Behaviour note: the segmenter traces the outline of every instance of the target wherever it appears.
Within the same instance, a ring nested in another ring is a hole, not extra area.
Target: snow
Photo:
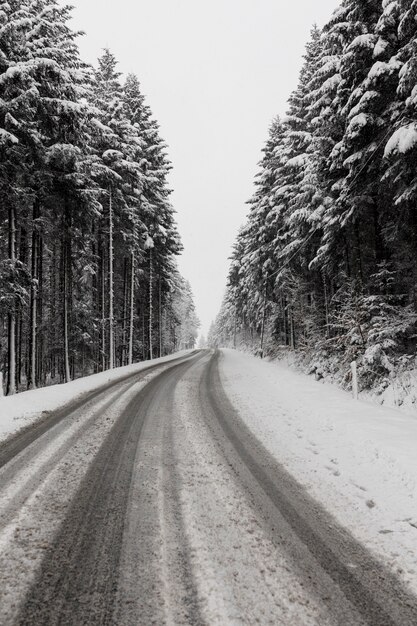
[[[364,48],[373,49],[375,45],[375,40],[376,38],[374,34],[367,33],[362,35],[357,36],[352,42],[347,49],[348,51],[352,50],[356,50],[358,48]]]
[[[388,142],[385,149],[385,158],[393,154],[398,153],[405,154],[417,145],[417,125],[414,123],[403,127],[402,127],[395,131]]]
[[[169,464],[170,472],[178,472],[181,510],[203,622],[214,626],[250,624],[272,624],[277,625],[302,624],[306,626],[331,624],[325,604],[313,597],[300,579],[292,561],[275,545],[265,527],[254,502],[227,463],[202,410],[194,373],[191,373],[178,384],[175,393],[175,410],[173,414],[173,445],[175,464]],[[166,577],[167,589],[175,584],[172,574]],[[179,594],[172,594],[177,603]],[[166,623],[178,623],[174,618]]]
[[[4,129],[0,128],[0,144],[9,142],[15,144],[19,143],[18,138],[13,135]]]
[[[384,14],[389,14],[393,12],[398,5],[398,2],[395,0],[396,1],[390,0],[383,0],[382,3],[382,7],[384,10]]]
[[[342,79],[340,74],[335,74],[327,79],[322,85],[320,89],[320,93],[324,93],[333,92],[333,90],[337,88],[340,83]]]
[[[357,105],[353,107],[349,113],[348,118],[351,119],[360,113],[367,110],[372,104],[374,102],[378,100],[380,96],[379,92],[372,90],[368,90],[361,96],[360,100]]]
[[[368,124],[370,120],[369,116],[364,113],[359,113],[359,114],[353,117],[350,122],[348,129],[348,133],[364,127]]]
[[[377,58],[384,55],[389,45],[389,43],[385,40],[381,38],[380,37],[376,44],[373,53],[373,58]]]
[[[292,158],[287,161],[287,166],[295,169],[304,167],[308,161],[308,155],[306,154],[301,154]]]
[[[62,424],[51,439],[35,442],[36,453],[30,464],[22,463],[19,456],[1,469],[0,494],[2,505],[2,524],[0,530],[0,556],[1,624],[17,624],[19,610],[40,569],[45,553],[45,548],[52,543],[72,503],[75,499],[88,469],[95,458],[98,450],[108,436],[121,413],[153,375],[149,374],[143,381],[132,384],[126,383],[123,394],[115,390],[97,403],[90,404],[83,412],[82,420],[78,414],[74,414]]]
[[[386,74],[391,74],[401,69],[402,65],[398,60],[394,60],[388,63],[379,61],[374,63],[369,72],[367,77],[368,81],[373,81],[377,79]]]
[[[354,401],[348,393],[292,370],[283,364],[271,363],[231,350],[224,350],[220,361],[222,380],[229,398],[247,424],[266,447],[286,468],[320,502],[359,540],[363,542],[416,592],[417,588],[417,562],[415,549],[417,538],[417,414],[405,414],[396,409],[377,406],[364,400]]]
[[[0,442],[6,439],[11,435],[44,417],[50,412],[60,409],[66,404],[89,392],[93,391],[110,382],[115,381],[130,374],[134,374],[154,365],[167,363],[176,358],[189,354],[189,349],[172,355],[124,367],[117,368],[75,380],[68,383],[55,385],[44,388],[28,391],[12,396],[0,397]]]

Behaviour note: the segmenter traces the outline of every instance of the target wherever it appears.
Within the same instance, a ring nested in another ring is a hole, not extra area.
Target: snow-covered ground
[[[115,381],[128,375],[137,373],[151,366],[166,363],[189,353],[191,351],[182,351],[172,355],[124,367],[119,368],[78,379],[69,383],[56,385],[29,391],[7,397],[0,397],[0,442],[23,428],[45,416],[50,412],[57,410],[87,393],[93,391],[110,382]]]
[[[380,407],[370,402],[353,400],[350,394],[327,384],[319,383],[307,375],[296,372],[283,364],[266,362],[249,355],[230,350],[224,350],[220,361],[222,378],[226,393],[244,420],[266,447],[309,492],[346,527],[399,575],[417,592],[417,417],[392,408]]]

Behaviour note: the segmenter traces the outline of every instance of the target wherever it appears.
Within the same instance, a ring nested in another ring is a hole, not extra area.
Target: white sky
[[[174,166],[171,182],[178,223],[185,249],[179,263],[182,273],[191,282],[204,334],[218,312],[224,292],[231,248],[240,225],[245,221],[246,204],[253,191],[253,181],[272,117],[286,112],[286,100],[296,86],[304,49],[313,23],[324,24],[338,4],[337,0],[111,0],[69,0],[75,6],[73,26],[87,32],[79,42],[83,59],[93,63],[107,45],[118,58],[120,71],[137,73],[148,102],[161,127],[161,135],[169,145],[169,154]]]

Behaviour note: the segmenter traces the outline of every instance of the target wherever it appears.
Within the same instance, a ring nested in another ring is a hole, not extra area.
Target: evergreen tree
[[[105,51],[95,72],[80,60],[76,43],[77,34],[69,28],[70,8],[61,6],[54,0],[13,0],[2,5],[0,12],[0,274],[0,361],[7,378],[7,393],[57,380],[64,380],[170,350],[170,344],[162,345],[163,325],[172,310],[172,299],[179,279],[174,260],[181,247],[170,202],[167,176],[170,166],[157,126],[140,92],[137,79],[129,76],[125,89],[121,83],[116,60],[109,50]],[[152,265],[154,287],[150,289],[149,241],[153,246]],[[147,318],[151,333],[146,342],[141,334]],[[183,321],[177,318],[173,324],[176,329]]]
[[[416,66],[415,3],[407,0],[366,1],[344,0],[321,33],[313,28],[297,90],[290,96],[288,117],[278,124],[269,137],[246,224],[239,234],[233,253],[226,295],[210,337],[216,344],[251,346],[254,351],[273,353],[284,347],[296,349],[311,371],[328,372],[347,384],[350,360],[357,359],[366,385],[383,381],[407,360],[406,355],[415,349],[417,264],[414,258],[416,239],[414,164],[417,146],[415,97]]]

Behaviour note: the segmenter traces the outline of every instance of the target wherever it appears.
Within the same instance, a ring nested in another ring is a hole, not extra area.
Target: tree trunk
[[[114,295],[113,272],[113,201],[111,188],[109,194],[109,284],[109,328],[109,369],[114,369]]]
[[[16,341],[17,357],[16,386],[18,390],[22,383],[22,372],[25,363],[24,350],[24,332],[23,313],[21,307],[17,314],[17,330],[16,334],[17,338]],[[28,247],[27,242],[27,232],[24,224],[20,229],[20,234],[19,257],[20,261],[23,265],[27,264]]]
[[[292,350],[294,350],[296,346],[295,332],[294,315],[293,306],[291,306],[290,309],[290,334],[291,332],[290,339],[290,346]]]
[[[37,330],[37,311],[38,289],[38,271],[39,233],[38,229],[39,227],[38,220],[40,216],[40,206],[39,199],[36,198],[33,205],[32,247],[31,262],[31,282],[30,305],[30,324],[29,347],[29,355],[28,384],[28,389],[32,389],[36,388],[36,356],[37,352],[36,348]]]
[[[69,339],[68,316],[68,263],[66,245],[64,248],[64,257],[63,280],[63,299],[64,297],[63,306],[64,334],[64,374],[65,382],[69,382],[71,380],[69,358]]]
[[[16,330],[16,303],[14,298],[8,313],[8,367],[7,390],[7,395],[14,395],[16,392]],[[12,266],[15,267],[16,257],[16,219],[14,207],[9,207],[9,256]]]
[[[129,293],[128,259],[124,257],[123,270],[123,295],[122,318],[122,333],[121,342],[120,361],[120,365],[123,366],[127,364],[128,340],[128,319]]]
[[[51,378],[54,380],[57,374],[57,361],[56,350],[58,342],[57,333],[57,326],[54,322],[58,314],[57,275],[56,269],[58,266],[57,259],[58,257],[57,246],[55,242],[52,249],[52,262],[50,268],[50,286],[51,298],[50,319],[51,323],[49,325],[50,346],[51,360]]]
[[[69,248],[68,244],[70,221],[68,202],[68,198],[65,198],[64,205],[64,229],[62,241],[62,274],[63,296],[63,329],[64,339],[63,362],[63,367],[64,381],[68,383],[71,379],[69,351],[69,305],[68,301],[69,297],[69,266],[70,262],[69,255]]]
[[[96,327],[96,322],[98,322],[100,315],[100,302],[99,279],[100,268],[99,265],[98,238],[97,231],[94,220],[91,225],[91,234],[92,238],[91,245],[91,250],[94,267],[94,271],[92,277],[92,304],[94,324],[95,329],[94,334],[93,361],[94,373],[99,372],[100,354],[100,331],[97,332]]]
[[[16,387],[18,391],[22,381],[22,373],[23,351],[23,323],[22,312],[20,311],[17,315],[16,341],[17,358],[16,371]]]
[[[102,371],[106,371],[106,322],[105,295],[105,259],[104,244],[102,240],[101,245],[100,255],[101,269],[101,349]]]
[[[143,361],[147,360],[146,338],[146,336],[145,311],[143,307],[142,310],[142,359]]]
[[[39,234],[38,241],[38,252],[37,256],[38,260],[38,269],[37,273],[38,281],[37,308],[37,369],[36,373],[35,384],[41,385],[44,384],[45,378],[44,347],[43,324],[44,294],[44,290],[43,275],[44,271],[43,260],[43,238],[41,234]]]
[[[162,352],[163,348],[162,325],[162,294],[161,279],[159,276],[159,310],[158,314],[159,322],[159,357],[163,356]]]
[[[149,291],[149,355],[151,361],[153,358],[152,332],[153,326],[153,260],[152,249],[150,249],[150,268]]]
[[[134,323],[134,313],[135,291],[135,256],[133,251],[131,257],[131,276],[130,299],[130,315],[129,338],[129,351],[128,362],[130,366],[133,362],[133,345]]]
[[[326,330],[325,335],[326,338],[330,338],[331,335],[330,330],[330,323],[329,302],[327,284],[327,282],[325,274],[323,272],[322,276],[324,292],[325,317],[325,326]]]

